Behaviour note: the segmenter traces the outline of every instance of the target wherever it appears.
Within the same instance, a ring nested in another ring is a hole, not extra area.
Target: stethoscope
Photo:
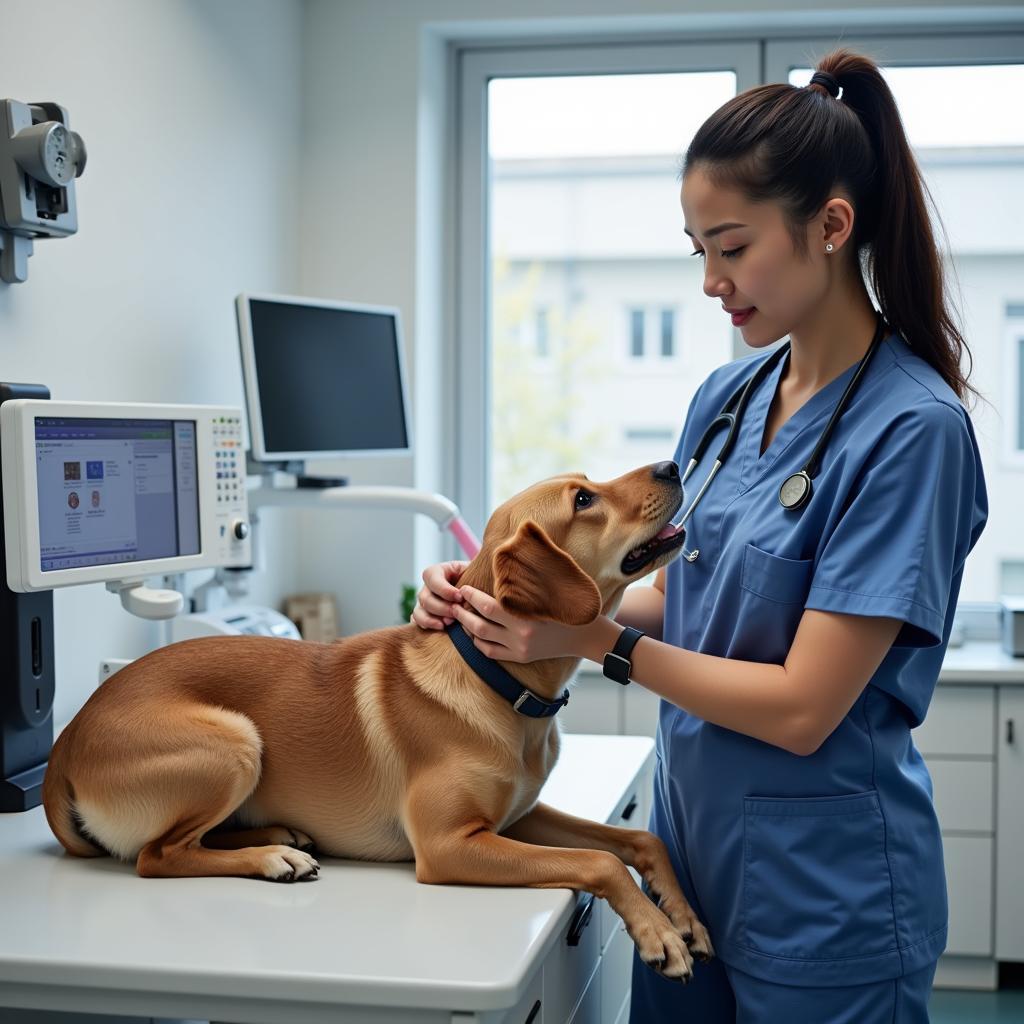
[[[689,519],[734,446],[747,405],[755,390],[789,351],[791,344],[787,341],[762,363],[751,377],[732,394],[719,413],[709,424],[694,450],[681,481],[684,486],[696,466],[702,459],[714,435],[723,425],[728,427],[728,432],[709,474],[681,520],[676,525],[682,528]],[[818,471],[820,458],[840,417],[847,406],[872,357],[884,336],[884,319],[877,314],[877,326],[871,343],[837,404],[810,457],[800,470],[786,478],[779,490],[779,500],[784,509],[793,511],[802,508],[810,498],[812,490],[812,480]],[[687,553],[684,548],[684,556],[690,564],[698,558],[699,548]]]

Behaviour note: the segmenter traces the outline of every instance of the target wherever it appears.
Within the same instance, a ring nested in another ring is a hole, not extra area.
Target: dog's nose
[[[654,465],[652,471],[654,478],[658,480],[666,480],[670,481],[679,479],[679,472],[677,464],[673,461],[666,461]]]

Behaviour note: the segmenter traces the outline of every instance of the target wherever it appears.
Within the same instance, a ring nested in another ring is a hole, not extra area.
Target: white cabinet
[[[543,963],[543,1011],[532,1019],[533,1024],[602,1024],[614,1024],[628,1016],[633,950],[633,943],[620,919],[606,902],[581,893],[578,898],[577,914]],[[621,812],[609,824],[644,828],[649,814],[653,765],[649,762],[647,767],[638,775],[625,800]],[[520,1024],[527,1017],[508,1015],[507,1024]]]
[[[996,978],[993,941],[995,914],[994,892],[996,825],[995,800],[996,753],[995,744],[996,687],[987,685],[943,685],[937,686],[924,724],[914,732],[914,741],[926,761],[934,786],[934,801],[942,835],[949,907],[949,928],[947,946],[936,976],[936,985],[994,987]]]
[[[996,904],[997,909],[995,951],[997,959],[1024,961],[1024,686],[1004,685],[999,688],[996,740],[997,746],[997,773]]]

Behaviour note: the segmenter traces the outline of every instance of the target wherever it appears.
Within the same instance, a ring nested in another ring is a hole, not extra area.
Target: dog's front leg
[[[411,800],[406,807],[406,824],[415,852],[417,881],[432,884],[466,884],[560,888],[588,891],[608,901],[622,919],[644,962],[668,978],[684,981],[691,979],[693,959],[679,932],[670,919],[643,894],[619,857],[607,850],[540,847],[497,834],[484,815],[453,813],[452,794],[447,794],[445,812],[439,819],[436,800]]]
[[[608,851],[638,872],[647,884],[651,894],[679,932],[694,957],[705,961],[713,955],[713,949],[708,933],[691,908],[677,881],[667,850],[662,840],[647,831],[606,825],[570,815],[539,802],[524,816],[503,831],[503,835],[524,842],[550,847],[566,847]]]

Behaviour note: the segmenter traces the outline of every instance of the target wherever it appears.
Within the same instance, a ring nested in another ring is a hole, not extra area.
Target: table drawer
[[[943,840],[949,907],[949,933],[946,954],[986,956],[992,955],[993,887],[993,839],[985,837],[945,836]]]
[[[941,684],[937,686],[924,723],[913,732],[914,742],[923,755],[994,755],[995,707],[995,687],[981,685],[959,686]]]
[[[994,833],[994,762],[936,758],[927,757],[927,766],[933,781],[935,807],[942,832],[969,831]]]
[[[578,1006],[575,1010],[569,1024],[603,1024],[601,996],[600,971],[597,971],[591,978]]]
[[[621,813],[609,823],[623,828],[646,829],[647,824],[649,800],[647,792],[651,786],[651,779],[649,773],[645,772],[638,776],[637,785],[631,789],[623,805]],[[597,900],[594,907],[595,920],[599,921],[602,950],[606,947],[616,927],[621,926],[621,919],[605,900]],[[639,874],[634,869],[628,868],[638,886],[642,884]]]
[[[502,1024],[542,1024],[543,1018],[543,966],[535,972],[528,985],[526,991],[515,1007],[508,1011],[502,1019]]]
[[[565,1024],[598,966],[601,954],[599,917],[595,915],[598,899],[587,893],[580,893],[577,899],[577,909],[570,923],[562,932],[555,946],[544,961],[543,978],[543,1018],[546,1023]],[[579,918],[589,904],[591,909],[581,924]],[[579,942],[575,945],[569,945],[569,940],[574,931]]]
[[[601,993],[602,1019],[608,1024],[612,1024],[617,1019],[620,1009],[628,999],[631,986],[631,976],[634,944],[620,921],[602,956],[601,971]]]

